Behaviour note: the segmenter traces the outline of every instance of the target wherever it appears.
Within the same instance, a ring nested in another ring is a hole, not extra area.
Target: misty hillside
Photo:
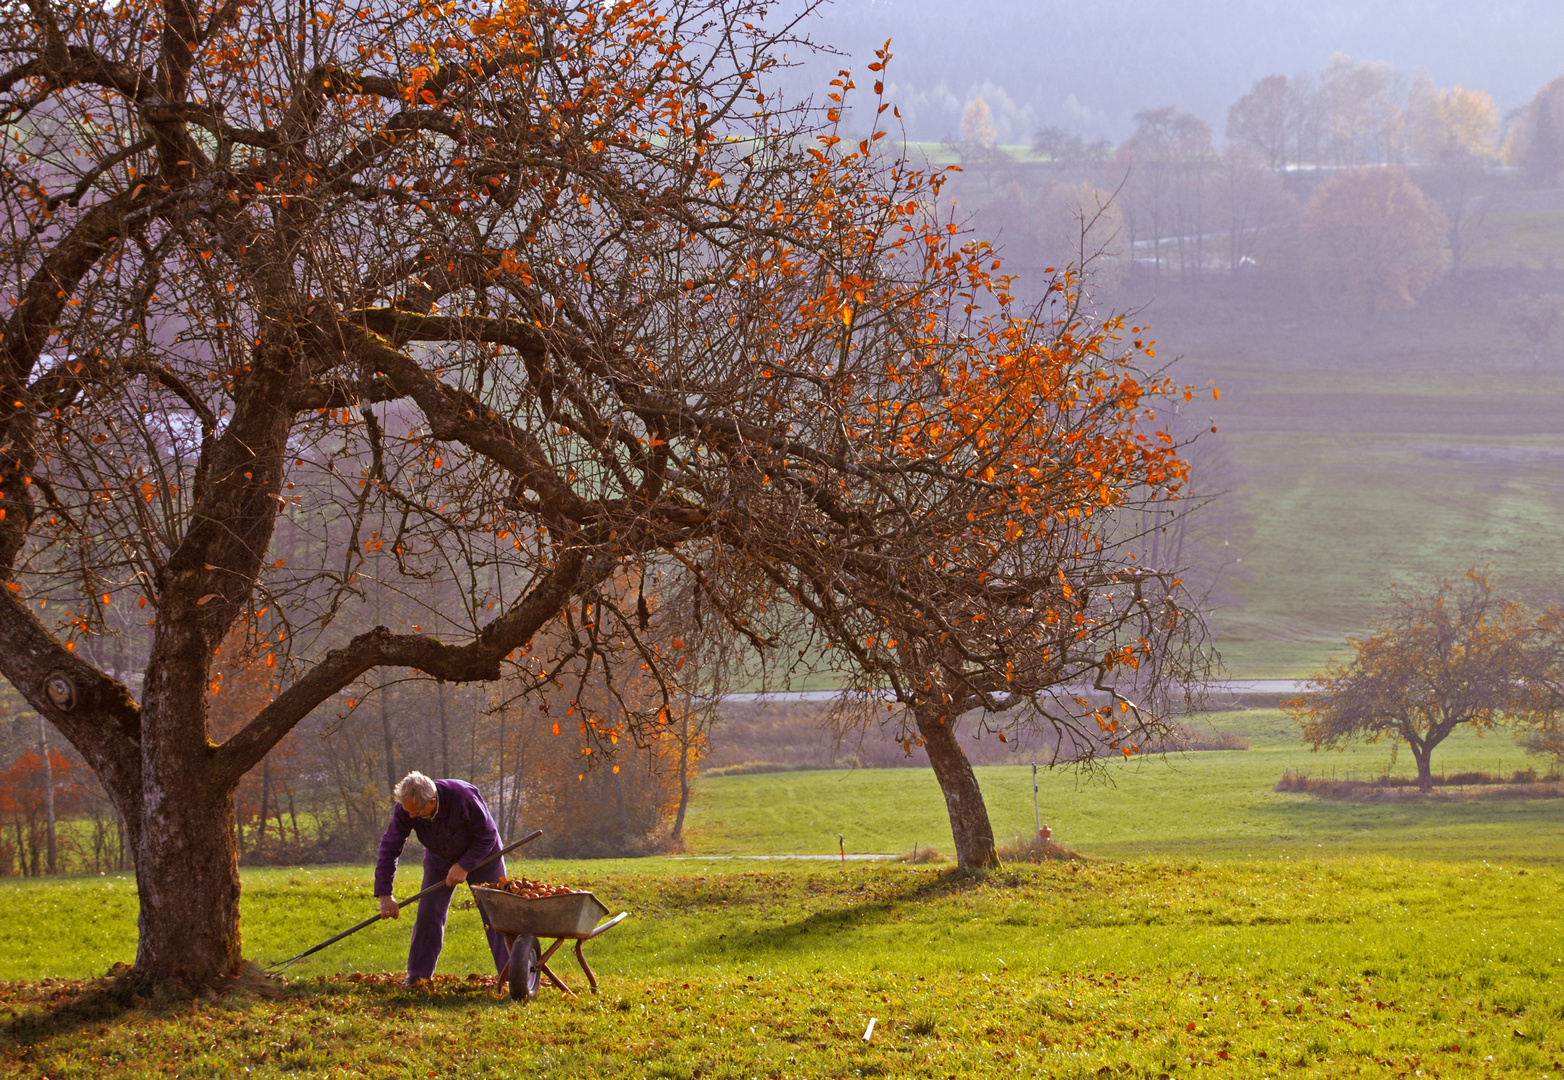
[[[1485,88],[1505,112],[1523,104],[1560,69],[1564,51],[1564,26],[1556,4],[1535,0],[1471,4],[1445,0],[1270,2],[1201,0],[1175,4],[1148,0],[1108,0],[1087,4],[1040,0],[978,0],[957,4],[933,0],[839,0],[807,24],[808,36],[852,59],[817,58],[786,80],[796,90],[818,90],[839,65],[863,74],[874,49],[893,39],[888,96],[899,105],[912,140],[939,140],[958,134],[961,108],[978,93],[992,106],[1001,143],[1027,143],[1038,126],[1059,125],[1087,138],[1118,142],[1129,134],[1134,112],[1169,104],[1204,118],[1221,136],[1228,106],[1260,76],[1317,71],[1335,51],[1390,64],[1402,73],[1424,68],[1438,84]]]

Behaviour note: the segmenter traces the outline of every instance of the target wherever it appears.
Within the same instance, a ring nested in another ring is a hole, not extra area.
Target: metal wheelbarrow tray
[[[549,967],[547,962],[565,940],[575,940],[575,954],[594,994],[598,992],[597,980],[584,955],[583,944],[623,921],[629,913],[623,912],[607,922],[599,923],[609,910],[590,892],[575,892],[539,898],[527,898],[499,889],[476,885],[470,886],[485,925],[503,936],[511,958],[497,980],[500,988],[509,982],[511,998],[526,1002],[536,996],[540,975],[571,997],[575,995]],[[545,952],[541,949],[539,938],[555,938]]]

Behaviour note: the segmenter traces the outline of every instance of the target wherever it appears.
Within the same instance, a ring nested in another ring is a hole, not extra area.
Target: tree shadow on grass
[[[439,975],[413,988],[402,986],[403,972],[338,974],[291,982],[273,979],[251,961],[225,991],[192,995],[186,987],[149,985],[123,964],[106,976],[81,980],[46,979],[38,983],[0,984],[0,1016],[10,1012],[10,1021],[0,1026],[0,1049],[37,1049],[59,1036],[79,1036],[84,1025],[111,1022],[134,1016],[156,1022],[177,1022],[195,1011],[279,1002],[338,997],[358,998],[354,1011],[371,1001],[387,1008],[417,1008],[422,1011],[454,1011],[481,1002],[503,1003],[509,1000],[495,993],[493,976],[473,974],[467,976]]]
[[[950,898],[977,886],[1003,884],[1016,887],[1026,880],[1006,870],[982,872],[954,869],[936,873],[926,880],[911,881],[886,878],[856,884],[851,891],[852,901],[844,905],[832,905],[779,926],[759,928],[732,937],[728,932],[710,933],[692,943],[688,950],[692,957],[703,955],[744,958],[780,952],[799,953],[820,944],[822,940],[883,921],[898,904],[918,904]]]

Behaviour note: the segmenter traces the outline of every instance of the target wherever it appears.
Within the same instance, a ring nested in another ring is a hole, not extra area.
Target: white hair
[[[413,797],[423,804],[435,799],[437,794],[434,781],[419,771],[411,771],[393,788],[393,796],[398,803]]]

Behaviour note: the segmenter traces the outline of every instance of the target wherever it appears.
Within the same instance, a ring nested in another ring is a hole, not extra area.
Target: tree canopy
[[[1418,189],[1405,170],[1385,168],[1352,169],[1321,184],[1303,211],[1302,232],[1306,272],[1319,293],[1371,316],[1378,311],[1412,308],[1425,290],[1442,278],[1448,268],[1447,223],[1441,210]]]
[[[1066,685],[1082,704],[1050,715],[1128,752],[1159,722],[1134,696],[1181,669],[1161,654],[1194,641],[1172,569],[1135,563],[1134,525],[1111,527],[1119,511],[1178,497],[1186,470],[1154,407],[1174,386],[1137,366],[1153,349],[1119,320],[1096,321],[1064,280],[1038,312],[1017,312],[990,250],[939,216],[940,178],[876,151],[884,127],[853,143],[840,134],[854,78],[843,71],[819,106],[779,107],[766,83],[795,30],[749,0],[413,6],[128,0],[114,6],[9,8],[0,23],[5,249],[17,285],[1,330],[0,672],[83,753],[127,821],[142,901],[138,970],[199,983],[240,962],[232,799],[236,782],[313,709],[352,706],[363,681],[388,668],[459,683],[510,677],[535,687],[581,687],[567,710],[584,753],[661,738],[683,675],[645,599],[649,586],[688,597],[698,627],[769,656],[799,646],[798,618],[948,734],[963,708],[1019,704]],[[234,630],[277,677],[270,698],[220,743],[208,723],[214,656]],[[106,606],[133,603],[149,617],[122,670],[93,659]],[[428,614],[386,625],[377,614],[390,593]],[[963,861],[992,861],[985,811]],[[882,49],[865,115],[884,115]]]

